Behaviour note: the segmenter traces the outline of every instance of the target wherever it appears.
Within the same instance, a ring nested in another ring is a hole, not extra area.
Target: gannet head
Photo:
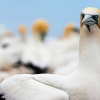
[[[73,24],[67,24],[69,25],[65,26],[64,31],[64,35],[65,37],[69,37],[72,32],[73,32],[77,33],[75,32],[79,33],[79,29]]]
[[[45,37],[47,33],[48,29],[48,23],[44,20],[38,19],[40,20],[36,20],[33,25],[32,28],[33,32],[35,36],[42,40],[44,40]]]
[[[24,42],[26,41],[25,34],[26,36],[26,26],[25,25],[21,25],[19,28],[19,33],[21,41]]]
[[[81,21],[80,22],[82,28],[83,24],[84,26],[85,24],[90,32],[90,26],[95,25],[97,25],[100,29],[100,23],[99,25],[100,21],[100,10],[96,8],[90,7],[86,7],[88,8],[83,9],[81,15],[81,19],[80,17]]]
[[[19,31],[21,35],[24,35],[26,32],[26,26],[25,25],[21,25],[19,28]]]

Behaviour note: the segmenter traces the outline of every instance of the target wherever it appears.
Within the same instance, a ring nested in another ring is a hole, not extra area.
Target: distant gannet
[[[53,40],[55,41],[47,41],[47,46],[49,50],[50,51],[52,56],[51,55],[50,67],[52,71],[53,74],[66,75],[73,71],[78,65],[79,57],[79,32],[78,28],[74,25],[73,24],[69,24],[64,28],[64,32],[63,35],[58,39]]]
[[[33,33],[33,38],[31,42],[30,40],[29,44],[28,42],[24,50],[23,51],[21,59],[21,62],[28,68],[29,68],[33,69],[33,73],[37,73],[37,74],[41,73],[45,73],[47,71],[48,67],[48,65],[50,57],[48,50],[47,51],[46,47],[44,43],[44,40],[48,30],[48,25],[46,21],[44,20],[36,20],[33,25],[32,27]]]

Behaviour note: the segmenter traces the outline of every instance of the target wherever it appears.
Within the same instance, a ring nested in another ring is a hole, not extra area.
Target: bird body
[[[67,34],[70,36],[66,37],[65,37],[65,32],[64,35],[64,36],[59,39],[55,39],[47,41],[46,46],[47,44],[47,47],[49,50],[51,54],[51,56],[50,65],[49,65],[51,69],[53,74],[57,74],[66,75],[70,73],[72,69],[73,70],[77,67],[73,67],[75,66],[74,64],[74,62],[78,64],[77,65],[78,67],[79,55],[79,44],[78,46],[79,40],[79,33],[76,34],[76,32],[73,32],[73,26],[71,30],[70,28],[70,31],[66,31],[69,33],[66,33]],[[69,28],[66,29],[69,30]],[[68,25],[67,27],[69,27]],[[72,66],[73,64],[74,66]]]
[[[48,50],[47,50],[45,45],[44,42],[44,38],[47,33],[48,27],[47,23],[43,20],[37,20],[32,27],[34,37],[33,37],[31,41],[28,41],[28,42],[25,47],[23,51],[22,50],[21,61],[25,66],[25,67],[30,68],[33,70],[33,73],[37,73],[37,74],[46,72],[46,71],[48,67],[49,60],[50,58]]]
[[[14,37],[9,37],[11,38],[3,38],[0,43],[0,57],[1,55],[0,60],[0,67],[11,67],[12,66],[18,61],[20,53],[19,50],[19,48],[16,42]]]
[[[48,51],[43,43],[42,43],[38,41],[37,42],[33,40],[32,43],[27,44],[26,49],[27,50],[23,51],[22,58],[22,62],[25,63],[31,62],[32,63],[36,65],[42,67],[40,68],[44,68],[48,65],[49,61],[49,55]]]

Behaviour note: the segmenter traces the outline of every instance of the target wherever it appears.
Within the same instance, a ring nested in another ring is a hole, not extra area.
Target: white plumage
[[[38,41],[33,41],[35,40],[31,41],[33,43],[27,43],[27,44],[24,51],[23,51],[21,59],[23,63],[27,64],[28,63],[33,63],[31,64],[36,65],[40,67],[41,68],[46,68],[48,66],[49,60],[50,59],[49,56],[50,56],[48,50],[46,48],[45,44]]]
[[[0,43],[0,68],[3,67],[11,67],[18,61],[20,54],[19,48],[14,37],[12,37],[6,38],[6,37],[2,39]]]
[[[44,40],[45,36],[47,33],[48,29],[48,25],[46,21],[42,20],[37,20],[32,27],[34,37],[29,41],[28,40],[28,44],[27,42],[26,45],[23,51],[22,50],[21,58],[20,58],[22,63],[27,67],[32,68],[34,74],[35,73],[42,73],[46,72],[47,69],[49,64],[50,56],[50,55],[45,45]]]
[[[51,52],[51,56],[50,65],[49,65],[52,71],[52,73],[57,74],[66,75],[70,73],[71,71],[77,67],[74,68],[75,65],[74,64],[74,63],[78,63],[77,64],[78,67],[79,53],[78,55],[79,51],[79,33],[75,31],[73,31],[77,28],[74,26],[69,24],[66,28],[65,26],[65,30],[66,30],[64,34],[64,36],[63,36],[59,39],[51,40],[47,41],[47,46],[50,52]],[[71,67],[67,68],[69,67],[66,66],[70,66],[71,65]],[[73,64],[73,69],[72,68],[72,67]],[[70,70],[69,68],[70,68],[71,68]],[[66,68],[66,72],[65,70]]]

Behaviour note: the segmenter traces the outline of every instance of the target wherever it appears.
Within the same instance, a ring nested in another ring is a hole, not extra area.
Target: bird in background
[[[25,37],[24,35],[25,31],[25,27],[23,26],[20,27],[20,33],[21,31],[23,35],[21,35],[19,40],[14,36],[12,32],[11,32],[6,29],[5,30],[3,34],[2,32],[2,36],[0,40],[0,57],[1,55],[0,60],[0,82],[6,78],[12,75],[19,74],[29,73],[31,72],[20,64],[19,63],[21,62],[19,62],[21,54],[25,47],[26,43],[26,41],[24,37]]]
[[[27,33],[27,29],[25,25],[23,24],[24,25],[20,25],[19,28],[19,37],[20,39],[19,40],[23,43],[27,41],[26,35]]]
[[[46,35],[48,31],[48,23],[44,20],[41,19],[37,20],[33,23],[32,28],[33,35],[33,39],[30,40],[27,44],[25,48],[25,51],[24,49],[21,57],[21,61],[25,66],[25,67],[29,68],[33,70],[33,73],[37,73],[37,74],[41,73],[45,73],[47,71],[48,67],[49,59],[50,59],[50,55],[47,49],[46,48],[44,41]]]
[[[62,60],[62,65],[58,64],[61,66],[59,67],[57,67],[53,72],[53,74],[63,75],[67,75],[74,71],[78,66],[79,62],[79,37],[80,33],[78,27],[77,27],[73,24],[69,24],[65,26],[63,35],[60,37],[60,39],[62,42],[63,46],[64,46],[66,47],[61,50],[65,53],[66,53],[64,57],[64,54]],[[60,58],[62,57],[59,57],[60,62],[61,61]],[[67,51],[64,51],[65,50]]]
[[[9,31],[5,29],[3,29],[4,31],[4,33],[2,33],[2,36],[0,40],[0,68],[6,67],[10,67],[14,65],[17,61],[19,57],[19,50],[17,49],[18,47],[14,36],[13,33],[12,33]]]
[[[1,78],[0,76],[1,81],[8,77],[12,75],[19,74],[25,74],[42,73],[46,72],[48,73],[61,74],[65,75],[68,74],[73,71],[76,67],[73,68],[73,64],[76,65],[76,62],[69,65],[62,66],[58,68],[54,68],[56,69],[51,68],[51,65],[49,61],[51,61],[52,57],[50,56],[52,56],[49,51],[47,47],[46,49],[45,43],[46,44],[45,38],[47,34],[48,28],[48,23],[44,20],[40,19],[36,21],[35,20],[33,27],[32,25],[33,36],[30,40],[32,41],[28,41],[28,38],[25,36],[29,33],[27,33],[26,25],[20,25],[19,30],[19,37],[18,39],[14,37],[13,33],[9,31],[8,30],[3,28],[1,31],[2,35],[0,40],[1,40],[2,47],[7,48],[4,50],[3,48],[1,51],[1,55],[2,57],[0,59],[1,64],[0,65],[2,66],[1,69],[0,74],[1,72]],[[65,27],[65,30],[70,30],[69,32],[71,33],[72,32],[75,30],[75,26],[73,25],[68,25],[66,29]],[[34,50],[34,47],[37,48],[36,44],[40,44],[39,45],[38,53],[39,51],[40,53],[41,54],[34,52],[33,56],[32,53],[34,51],[31,50]],[[35,63],[36,64],[34,68],[33,69],[33,65],[29,62]],[[47,67],[42,69],[40,68],[43,67],[45,66]],[[26,48],[29,48],[30,50],[26,50]],[[38,55],[42,57],[39,58],[39,57],[37,58]],[[41,47],[43,49],[40,51]],[[67,34],[68,31],[65,33]],[[74,54],[72,53],[71,53],[72,55]],[[46,66],[47,64],[49,66]],[[5,52],[6,49],[6,54]],[[33,51],[32,52],[31,52],[29,51]],[[5,56],[8,55],[7,57]],[[10,56],[13,55],[15,56]],[[53,57],[54,59],[54,54]],[[10,63],[5,63],[8,62]],[[69,66],[68,68],[66,67]],[[27,56],[28,54],[28,58]],[[41,58],[41,60],[39,59]],[[62,60],[61,58],[60,60]],[[58,66],[57,64],[56,66]],[[53,71],[51,70],[53,69]],[[23,52],[24,51],[26,52]]]
[[[79,32],[80,34],[78,27],[75,27],[77,26],[73,24],[69,24],[65,26],[63,35],[59,38],[62,39],[68,39],[70,37],[77,37],[75,36],[79,37]],[[76,36],[76,34],[77,34],[77,35]]]
[[[51,68],[51,72],[55,74],[59,74],[66,75],[73,71],[78,65],[79,56],[78,52],[79,46],[79,29],[73,24],[67,24],[69,25],[65,26],[62,36],[59,38],[54,40],[53,38],[53,41],[49,39],[49,41],[47,41],[47,46],[49,50],[51,53],[51,59],[50,64]]]
[[[35,21],[32,27],[33,34],[34,36],[34,40],[39,41],[44,41],[48,31],[49,27],[48,22],[42,19],[39,19]]]
[[[20,54],[21,55],[24,50],[25,50],[27,42],[28,42],[28,38],[27,40],[26,36],[28,33],[27,34],[27,29],[26,25],[22,24],[24,25],[20,25],[18,29],[19,33],[19,38],[17,40],[18,43],[16,44],[19,46]]]

